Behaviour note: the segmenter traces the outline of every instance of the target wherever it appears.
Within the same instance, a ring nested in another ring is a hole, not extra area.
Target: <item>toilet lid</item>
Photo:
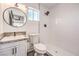
[[[34,48],[42,51],[46,50],[46,46],[44,44],[38,43],[40,44],[34,44]]]

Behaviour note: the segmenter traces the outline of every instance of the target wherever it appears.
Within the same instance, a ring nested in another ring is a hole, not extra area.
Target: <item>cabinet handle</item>
[[[12,48],[12,55],[16,54],[14,52],[14,50],[16,49]]]
[[[15,47],[15,55],[17,52],[17,47]]]

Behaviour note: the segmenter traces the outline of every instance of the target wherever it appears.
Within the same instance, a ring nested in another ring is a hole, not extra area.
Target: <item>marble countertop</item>
[[[0,44],[7,43],[20,41],[29,39],[29,37],[28,36],[20,35],[18,36],[14,36],[4,37],[4,38],[0,40]]]

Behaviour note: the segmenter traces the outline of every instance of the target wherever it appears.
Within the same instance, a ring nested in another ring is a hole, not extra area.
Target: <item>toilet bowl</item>
[[[38,53],[42,55],[45,53],[46,53],[47,49],[46,51],[46,46],[44,44],[40,43],[36,44],[34,44],[34,50]]]
[[[41,43],[39,43],[39,35],[37,34],[31,34],[29,35],[30,39],[30,40],[33,45],[33,49],[35,50],[35,54],[33,55],[39,55],[37,54],[44,55],[45,54],[47,50],[45,45]]]

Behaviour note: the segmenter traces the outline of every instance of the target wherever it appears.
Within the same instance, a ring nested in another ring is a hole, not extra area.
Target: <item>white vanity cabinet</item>
[[[12,42],[1,44],[0,45],[0,56],[27,56],[27,40],[21,40],[23,41]]]

